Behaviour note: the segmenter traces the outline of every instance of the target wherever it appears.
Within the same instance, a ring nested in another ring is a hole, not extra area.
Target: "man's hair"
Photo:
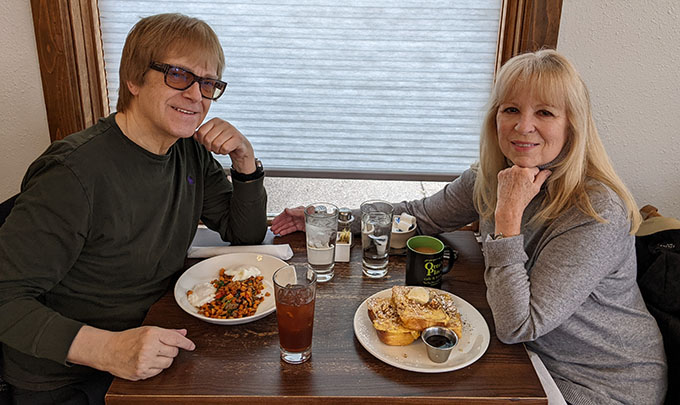
[[[143,18],[135,24],[126,39],[122,54],[119,71],[119,96],[117,104],[117,112],[124,112],[129,107],[133,96],[127,87],[128,82],[141,86],[144,82],[144,76],[152,61],[163,63],[164,58],[171,56],[193,56],[199,61],[205,61],[217,67],[216,74],[220,79],[225,62],[223,50],[217,36],[207,23],[201,20],[180,14],[159,14]]]
[[[642,220],[632,196],[615,172],[599,136],[592,116],[589,92],[573,66],[566,58],[553,50],[545,49],[535,52],[518,55],[509,60],[498,73],[482,126],[480,141],[480,158],[474,192],[475,206],[484,218],[492,218],[497,202],[497,173],[510,166],[499,146],[498,140],[496,116],[501,104],[523,91],[527,91],[543,103],[563,108],[567,117],[567,137],[564,147],[554,165],[548,168],[553,172],[546,182],[548,196],[541,209],[531,220],[543,223],[554,219],[572,206],[576,206],[587,215],[599,221],[603,221],[593,208],[587,194],[590,179],[596,180],[611,188],[624,201],[631,224],[631,233],[636,230]]]

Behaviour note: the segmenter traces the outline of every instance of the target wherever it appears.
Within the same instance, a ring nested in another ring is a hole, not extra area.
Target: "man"
[[[203,21],[177,14],[164,14],[141,19],[127,36],[121,61],[118,112],[100,120],[96,125],[55,143],[29,167],[13,211],[0,229],[0,341],[3,347],[2,377],[12,385],[15,403],[100,403],[113,375],[130,380],[146,379],[169,367],[180,350],[195,349],[185,330],[170,330],[151,326],[139,327],[149,307],[163,295],[181,267],[200,220],[234,244],[260,244],[266,232],[266,193],[263,186],[264,174],[247,139],[229,123],[215,117],[202,125],[212,101],[221,96],[227,86],[220,79],[225,59],[215,32]],[[233,186],[210,152],[230,155]]]

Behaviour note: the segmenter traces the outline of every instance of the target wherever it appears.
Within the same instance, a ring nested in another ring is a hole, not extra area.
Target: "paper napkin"
[[[222,241],[220,235],[204,226],[200,225],[190,247],[187,252],[188,258],[206,258],[218,255],[230,253],[256,253],[267,254],[279,258],[283,260],[287,260],[293,257],[293,252],[289,244],[285,244],[273,245],[273,234],[269,228],[262,245],[246,245],[232,246],[227,242]]]

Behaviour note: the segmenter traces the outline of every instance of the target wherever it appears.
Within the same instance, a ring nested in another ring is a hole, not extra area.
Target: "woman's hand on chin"
[[[498,180],[497,193],[497,203],[495,213],[495,234],[501,233],[505,236],[511,236],[518,235],[521,230],[521,223],[523,212],[531,201],[539,192],[543,184],[552,173],[550,170],[541,170],[537,167],[525,168],[514,165],[499,172],[497,176]]]

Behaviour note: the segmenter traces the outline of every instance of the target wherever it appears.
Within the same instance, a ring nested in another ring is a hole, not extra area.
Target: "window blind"
[[[457,175],[477,159],[481,118],[492,86],[500,13],[500,0],[415,1],[265,0],[138,1],[99,0],[99,4],[110,105],[115,111],[118,89],[118,70],[123,43],[130,29],[141,17],[164,12],[179,12],[205,20],[217,33],[225,51],[226,63],[222,78],[230,84],[221,99],[213,103],[208,117],[220,117],[234,124],[250,141],[269,173],[334,173],[342,177],[359,177]],[[231,164],[228,157],[217,155],[218,160],[227,167]]]

